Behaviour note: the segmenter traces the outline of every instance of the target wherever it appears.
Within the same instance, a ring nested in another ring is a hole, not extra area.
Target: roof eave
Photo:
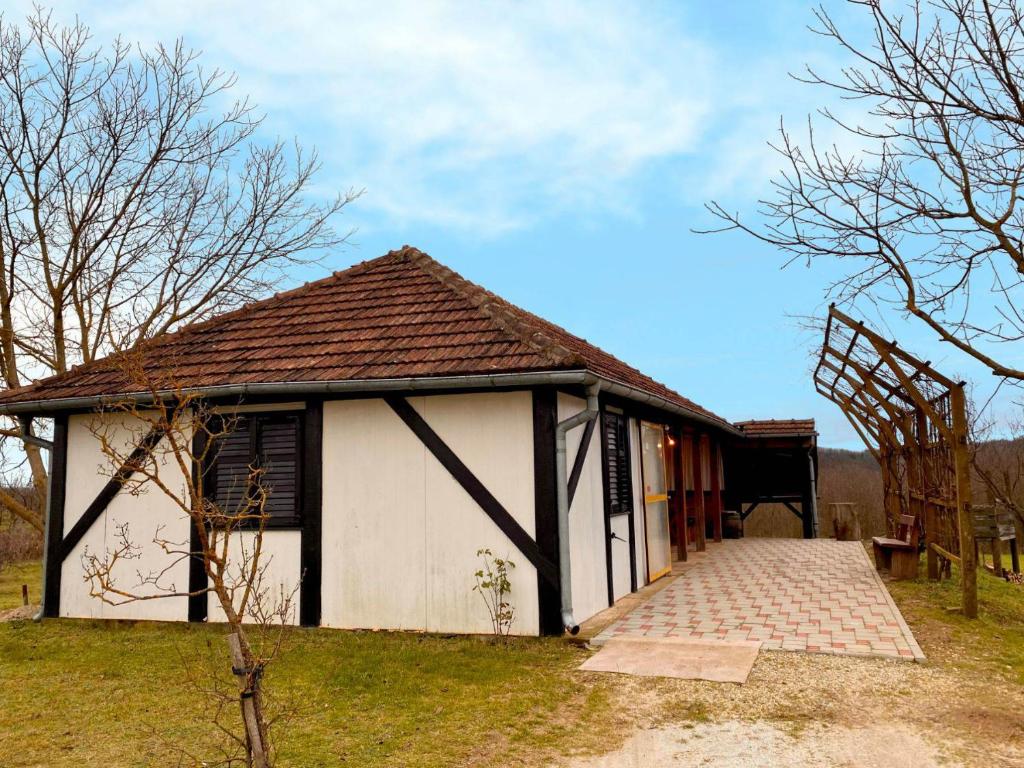
[[[585,369],[513,373],[480,374],[382,379],[363,379],[297,382],[271,382],[225,385],[182,390],[178,393],[200,394],[212,398],[229,397],[298,396],[326,394],[452,390],[465,389],[504,389],[518,387],[583,385],[600,382],[602,390],[629,400],[682,416],[737,436],[743,436],[742,431],[725,421],[616,380],[595,374]],[[142,403],[153,398],[149,392],[130,392],[121,394],[45,399],[4,404],[0,402],[0,415],[51,414],[59,412],[88,410],[132,399]],[[169,397],[176,393],[167,391],[159,394]]]

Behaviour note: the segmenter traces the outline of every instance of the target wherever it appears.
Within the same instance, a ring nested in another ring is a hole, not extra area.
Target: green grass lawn
[[[503,647],[478,638],[399,633],[351,632],[297,629],[286,653],[268,675],[268,688],[283,700],[301,705],[300,715],[279,730],[279,766],[547,766],[567,752],[611,749],[651,717],[636,714],[637,691],[665,685],[682,704],[671,712],[672,720],[694,720],[688,701],[708,684],[645,680],[639,690],[629,678],[574,673],[587,652],[558,639],[518,639]],[[51,620],[0,623],[0,766],[176,766],[179,746],[204,757],[216,757],[218,740],[204,715],[204,698],[183,679],[184,659],[209,658],[219,665],[225,661],[224,626],[177,624]],[[946,608],[960,605],[958,582],[891,582],[889,588],[933,664],[972,684],[999,678],[1014,700],[1024,685],[1024,588],[979,572],[980,619],[972,622]],[[717,718],[732,697],[763,695],[773,701],[779,697],[771,684],[753,679],[747,686],[715,688],[700,711],[701,720]],[[20,583],[38,591],[38,568],[32,563],[0,570],[0,607],[20,604]],[[789,655],[781,653],[767,668],[788,664]],[[808,712],[821,712],[822,703],[809,702]]]
[[[500,647],[479,638],[397,633],[361,633],[325,630],[296,630],[288,650],[268,675],[268,687],[284,701],[299,704],[301,715],[279,730],[280,765],[347,766],[546,765],[553,756],[552,749],[601,744],[614,736],[615,720],[607,716],[607,690],[602,682],[572,674],[585,652],[557,639],[519,639]],[[203,716],[203,697],[183,681],[183,658],[227,660],[223,626],[205,625],[50,620],[0,623],[0,758],[0,766],[143,766],[176,764],[177,744],[203,756],[215,756],[218,741]],[[33,571],[31,565],[3,571],[0,605],[20,603],[20,585]]]
[[[41,587],[41,564],[37,560],[19,563],[5,563],[0,570],[0,611],[22,606],[21,584],[27,584],[29,588],[29,598],[31,605],[40,603]]]
[[[922,557],[921,578],[915,581],[889,582],[887,586],[925,651],[931,659],[937,655],[942,662],[982,673],[995,673],[1018,684],[1024,684],[1024,585],[1011,584],[979,567],[977,576],[979,608],[979,617],[971,621],[955,610],[962,604],[958,569],[954,564],[952,578],[939,582],[931,582],[924,578],[925,565]],[[1009,567],[1009,556],[1004,559]]]

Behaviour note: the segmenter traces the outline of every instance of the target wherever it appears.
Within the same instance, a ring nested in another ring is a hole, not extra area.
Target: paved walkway
[[[593,641],[596,646],[613,637],[675,637],[737,641],[760,641],[766,649],[917,659],[925,658],[861,544],[829,540],[767,539],[750,538],[709,544],[707,553],[692,555],[673,582],[600,633]]]

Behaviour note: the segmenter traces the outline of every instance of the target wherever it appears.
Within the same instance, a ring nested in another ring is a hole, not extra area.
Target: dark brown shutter
[[[262,468],[261,483],[268,492],[265,510],[273,518],[293,518],[298,516],[298,444],[299,436],[298,419],[295,415],[262,417],[257,420],[257,436],[258,464]]]
[[[300,516],[300,436],[299,415],[292,413],[239,416],[234,422],[234,428],[230,433],[219,438],[213,473],[216,503],[225,514],[229,516],[240,512],[246,493],[252,491],[247,486],[252,466],[262,468],[260,483],[269,492],[264,509],[270,516],[270,522],[286,525],[298,523]]]
[[[232,515],[239,512],[245,496],[252,458],[251,445],[251,419],[240,417],[234,423],[232,431],[218,439],[215,461],[215,500],[218,507],[225,515]]]
[[[632,512],[632,493],[627,422],[624,416],[606,411],[603,417],[603,427],[605,446],[604,454],[606,463],[607,497],[607,514],[612,515]]]

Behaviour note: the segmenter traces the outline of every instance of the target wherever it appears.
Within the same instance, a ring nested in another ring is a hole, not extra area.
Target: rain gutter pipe
[[[556,450],[556,483],[557,517],[559,540],[559,567],[561,602],[561,617],[565,631],[572,635],[579,633],[579,626],[573,617],[569,525],[569,508],[567,470],[567,433],[577,427],[593,420],[598,416],[599,410],[598,396],[601,388],[601,381],[595,381],[586,386],[586,396],[587,400],[585,409],[558,423],[555,430]],[[579,450],[584,451],[588,448],[581,444]]]

